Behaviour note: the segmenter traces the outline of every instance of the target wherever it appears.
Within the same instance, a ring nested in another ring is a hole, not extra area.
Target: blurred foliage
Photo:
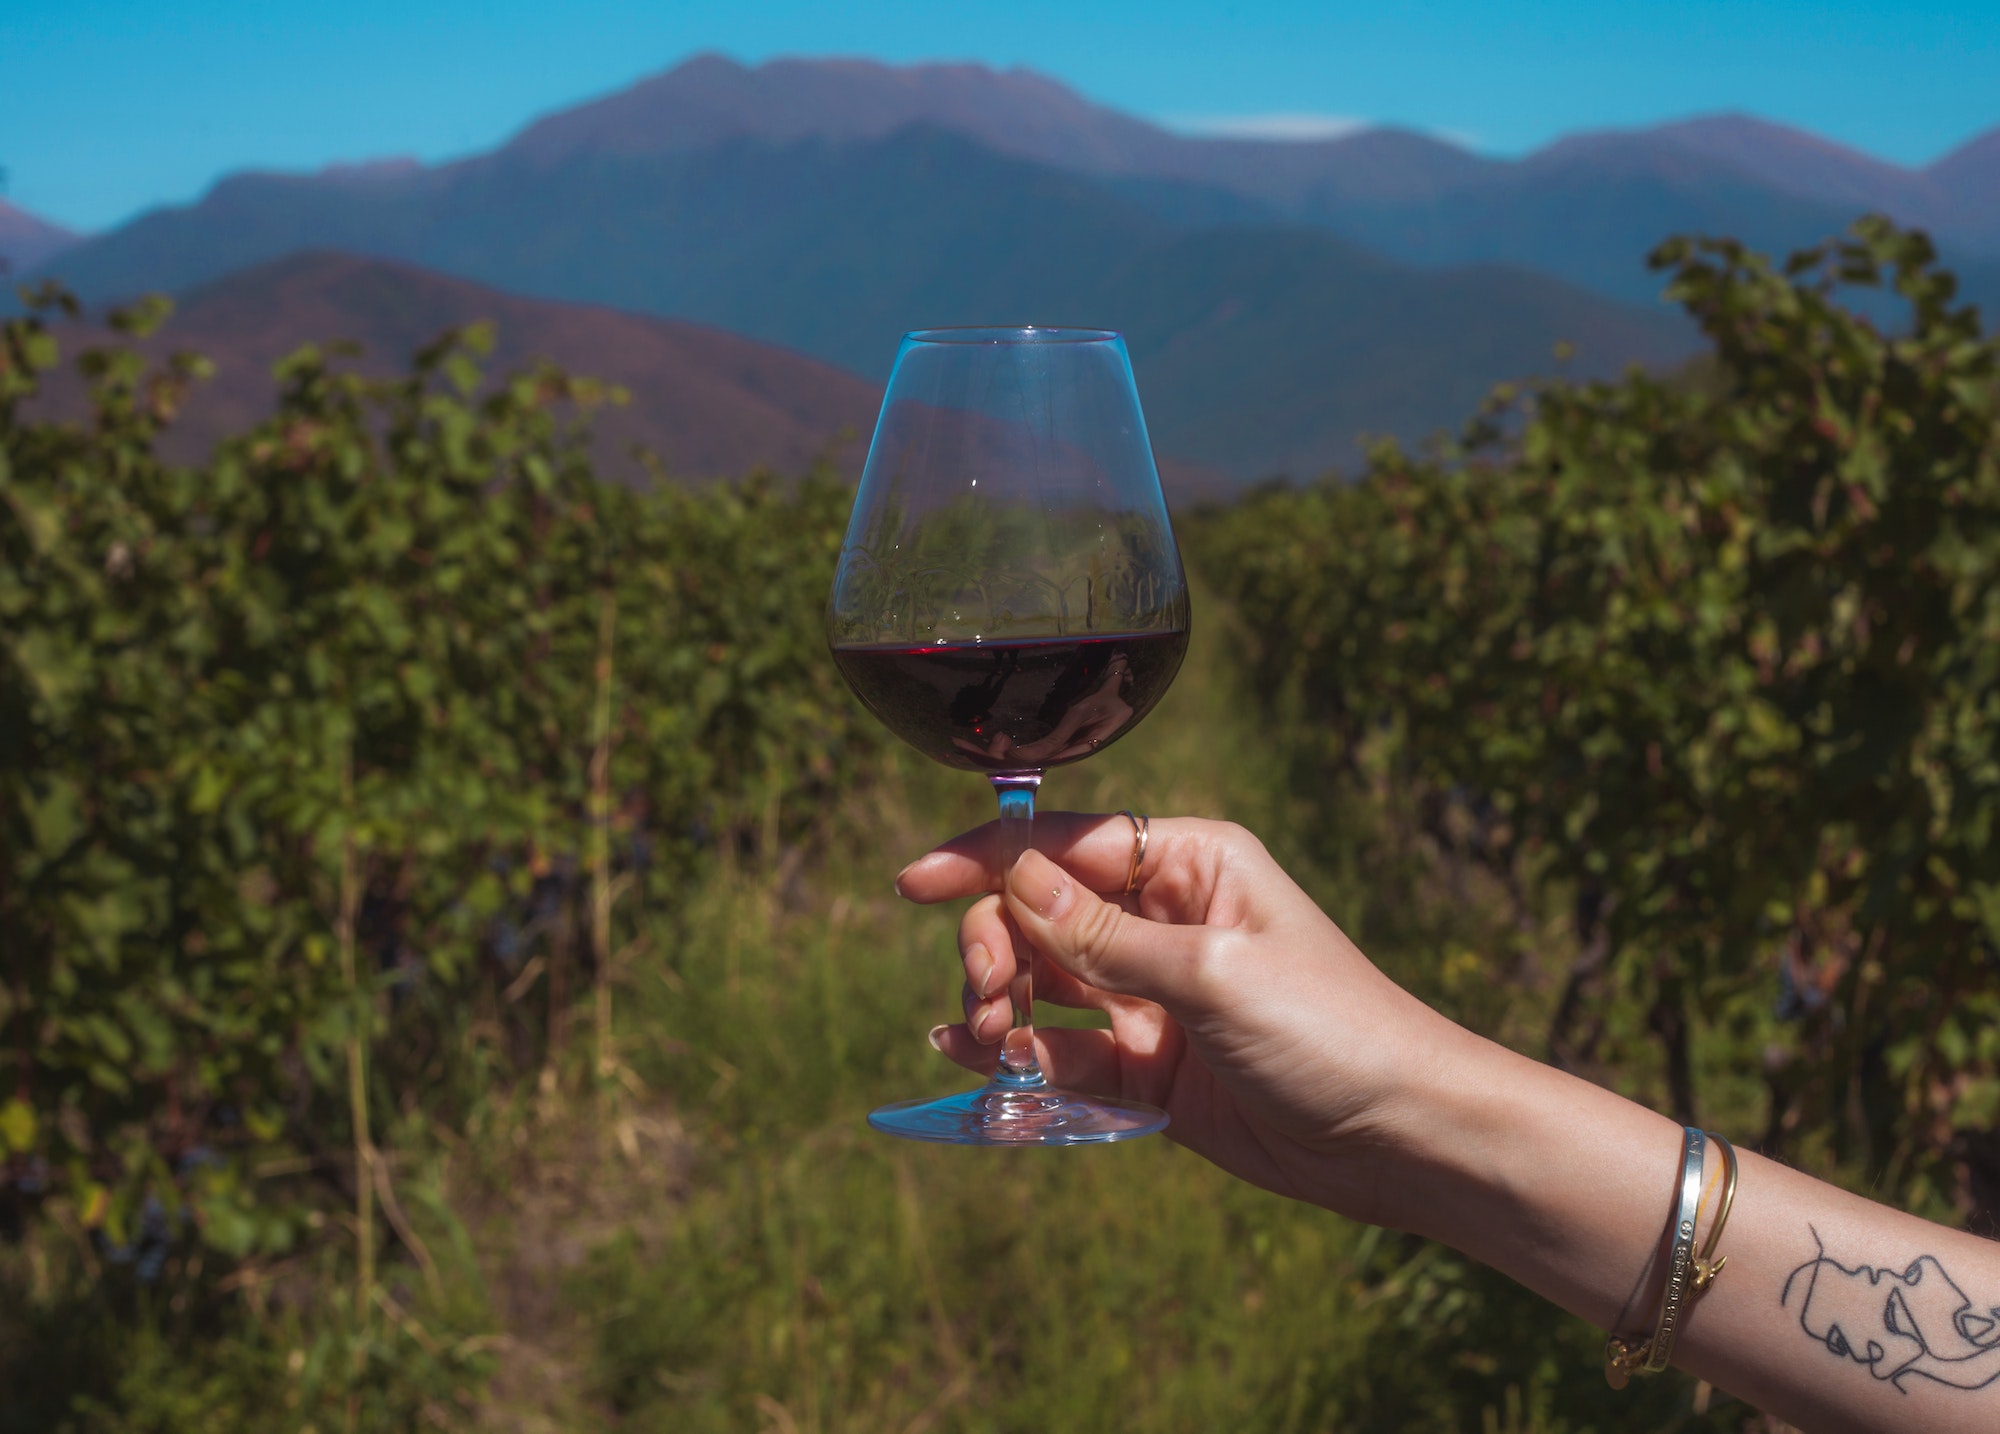
[[[205,365],[185,355],[150,370],[121,342],[82,352],[94,410],[84,426],[28,417],[40,377],[59,361],[56,331],[38,312],[0,331],[0,1044],[0,1219],[71,1229],[92,1268],[109,1262],[149,1289],[172,1277],[227,1283],[262,1261],[310,1257],[311,1231],[344,1220],[359,1264],[348,1320],[358,1382],[380,1363],[375,1248],[391,1236],[431,1278],[437,1262],[403,1210],[374,1130],[415,1106],[450,1129],[498,1078],[560,1065],[572,1023],[591,1021],[593,1083],[615,1084],[624,1072],[611,1036],[613,981],[657,931],[639,916],[667,906],[716,850],[795,836],[877,740],[840,693],[817,628],[848,496],[833,478],[644,494],[598,482],[587,469],[581,419],[612,394],[550,370],[517,375],[482,396],[481,331],[447,334],[396,381],[359,379],[313,348],[284,361],[275,413],[195,471],[161,463],[154,442]],[[158,301],[112,317],[113,329],[142,336],[165,315]]]
[[[1313,773],[1395,792],[1436,843],[1479,866],[1508,892],[1530,943],[1566,928],[1576,951],[1544,1036],[1548,1058],[1628,1088],[1684,1120],[1716,1120],[1762,1149],[1986,1230],[2000,1217],[2000,1029],[1994,939],[2000,932],[2000,775],[1991,740],[2000,705],[2000,356],[1922,236],[1864,219],[1848,239],[1796,255],[1782,269],[1728,241],[1671,241],[1654,258],[1714,348],[1698,371],[1504,395],[1459,444],[1422,459],[1385,447],[1357,484],[1269,494],[1219,519],[1203,534],[1206,569],[1242,611],[1258,696],[1281,712],[1298,760]],[[1886,286],[1904,303],[1908,326],[1886,333],[1836,302],[1835,286]]]

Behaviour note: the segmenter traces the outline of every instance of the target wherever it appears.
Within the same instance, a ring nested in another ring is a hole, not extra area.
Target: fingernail
[[[943,1040],[943,1035],[950,1028],[946,1025],[942,1024],[933,1027],[929,1032],[927,1039],[932,1047],[940,1052],[944,1051]]]
[[[977,994],[983,999],[989,995],[995,963],[990,951],[983,943],[973,942],[965,951],[964,960],[967,973]]]
[[[912,862],[899,871],[894,880],[894,888],[899,896],[905,896],[903,886],[904,878],[908,875],[916,863]]]
[[[976,1040],[982,1044],[991,1044],[998,1040],[1008,1027],[1008,1013],[997,1007],[980,1013],[972,1030]]]
[[[1045,920],[1055,920],[1067,906],[1072,892],[1072,883],[1063,869],[1038,852],[1031,849],[1022,855],[1015,868],[1013,879],[1029,907]]]

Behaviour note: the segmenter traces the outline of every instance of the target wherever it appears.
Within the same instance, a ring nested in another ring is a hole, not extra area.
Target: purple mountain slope
[[[2000,191],[2000,126],[1996,126],[1956,148],[1930,166],[1926,173],[1942,184],[1967,193],[1978,193],[1990,198]]]
[[[1901,211],[1922,222],[1934,222],[1941,207],[1940,187],[1930,174],[1888,163],[1797,129],[1740,113],[1697,117],[1640,130],[1590,132],[1566,137],[1529,158],[1529,165],[1647,155],[1717,165],[1783,193],[1859,211],[1874,207]]]
[[[1122,171],[1150,168],[1173,138],[1162,130],[1093,103],[1052,80],[1023,69],[996,71],[977,64],[936,64],[899,68],[864,59],[779,60],[751,69],[719,55],[705,54],[607,97],[536,120],[506,145],[508,153],[552,162],[584,154],[651,154],[702,147],[726,139],[749,137],[786,141],[805,138],[874,139],[912,123],[926,122],[961,131],[995,148],[1076,169]]]
[[[83,241],[81,236],[0,200],[0,257],[16,272],[22,272],[48,261]]]
[[[555,304],[495,291],[411,266],[338,254],[304,253],[241,270],[183,295],[169,323],[142,347],[152,357],[188,348],[210,359],[214,373],[190,392],[162,445],[175,461],[202,462],[220,437],[239,432],[270,413],[276,388],[272,366],[304,342],[351,341],[361,352],[340,365],[379,375],[399,372],[408,355],[447,329],[488,321],[497,327],[489,373],[511,374],[543,360],[623,386],[634,401],[603,410],[594,427],[599,471],[624,480],[644,476],[630,449],[639,444],[659,455],[672,475],[693,479],[740,475],[762,467],[797,474],[828,451],[848,471],[858,470],[862,444],[879,404],[879,386],[837,367],[713,328],[580,305]],[[48,385],[48,407],[60,415],[84,411],[80,377],[65,368]],[[71,352],[98,335],[75,327],[58,332]]]
[[[1895,165],[1797,129],[1738,113],[1693,118],[1641,130],[1601,131],[1568,136],[1528,157],[1519,168],[1522,175],[1563,171],[1608,176],[1649,171],[1665,181],[1715,192],[1746,183],[1792,201],[1847,215],[1876,211],[1930,231],[1950,253],[1979,262],[2000,258],[2000,127],[1984,132],[1927,167]]]
[[[2000,258],[2000,127],[1994,127],[1950,152],[1924,171],[1950,196],[1959,218],[1958,227],[1967,243],[1987,254]]]

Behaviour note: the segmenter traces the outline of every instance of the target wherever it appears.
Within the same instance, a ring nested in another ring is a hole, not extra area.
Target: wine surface
[[[1189,636],[1183,630],[1144,634],[946,643],[926,646],[864,645],[834,647],[832,656],[852,690],[884,725],[928,756],[952,766],[983,771],[1041,769],[1074,761],[1100,750],[1132,728],[1161,699],[1181,663]]]

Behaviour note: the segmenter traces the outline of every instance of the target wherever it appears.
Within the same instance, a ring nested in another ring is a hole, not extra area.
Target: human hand
[[[1002,880],[998,823],[964,834],[914,862],[897,879],[900,894],[923,904],[979,895],[959,924],[966,1022],[932,1032],[939,1050],[971,1071],[990,1073],[1011,1020],[1007,990],[1025,951],[1037,1001],[1106,1012],[1110,1030],[1036,1030],[1036,1056],[1052,1084],[1086,1093],[1140,1100],[1170,1112],[1168,1135],[1243,1179],[1377,1223],[1400,1224],[1384,1180],[1386,1158],[1410,1147],[1418,1077],[1461,1054],[1469,1036],[1385,978],[1243,828],[1190,819],[1154,819],[1137,891],[1122,895],[1133,846],[1131,826],[1123,817],[1050,812],[1035,817],[1035,845]]]

